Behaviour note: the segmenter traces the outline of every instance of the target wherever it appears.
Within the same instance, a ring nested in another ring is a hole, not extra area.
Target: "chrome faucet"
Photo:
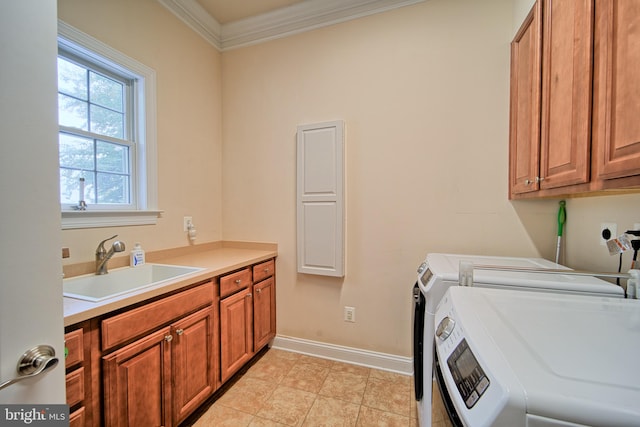
[[[109,240],[114,239],[117,235],[111,237],[106,239],[99,243],[98,247],[96,251],[96,275],[101,275],[108,274],[107,268],[107,264],[110,258],[117,252],[121,252],[125,250],[125,244],[122,242],[117,240],[113,242],[112,246],[108,252],[106,250],[103,244]]]

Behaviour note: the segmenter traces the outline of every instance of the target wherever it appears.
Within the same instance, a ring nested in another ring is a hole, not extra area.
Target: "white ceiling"
[[[426,0],[157,0],[211,44],[222,51],[275,39],[334,24],[419,3]]]
[[[217,21],[221,24],[225,24],[231,22],[265,13],[303,1],[304,0],[197,0],[200,5]]]

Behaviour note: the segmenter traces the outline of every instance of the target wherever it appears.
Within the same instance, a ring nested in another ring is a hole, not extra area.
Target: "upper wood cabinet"
[[[535,178],[539,175],[540,107],[541,69],[541,3],[537,2],[525,20],[511,45],[511,81],[510,90],[511,98],[510,121],[510,194],[516,194],[539,190],[538,182]]]
[[[592,69],[593,0],[542,0],[543,25],[542,76],[542,91],[540,182],[540,189],[554,188],[589,182],[590,176],[591,89]]]
[[[510,133],[510,198],[562,196],[606,189],[640,186],[640,122],[637,118],[640,112],[640,81],[635,70],[640,69],[640,3],[606,0],[538,0],[512,43]]]
[[[594,127],[594,144],[597,149],[595,166],[597,177],[603,180],[628,177],[640,175],[640,1],[630,1],[596,0],[595,54],[594,105],[593,113]],[[607,182],[603,182],[603,187],[608,188]],[[628,182],[623,180],[621,184]]]

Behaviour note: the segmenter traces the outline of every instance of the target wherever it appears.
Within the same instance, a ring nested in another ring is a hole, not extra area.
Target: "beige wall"
[[[415,280],[415,270],[428,251],[442,251],[523,255],[538,255],[538,247],[552,246],[555,239],[552,217],[556,207],[550,202],[511,203],[507,200],[509,51],[512,28],[511,1],[432,0],[425,3],[223,54],[223,194],[223,238],[278,241],[278,334],[407,356],[410,352],[411,286]],[[344,280],[297,274],[295,252],[295,126],[335,119],[346,120],[347,275]],[[356,307],[356,324],[346,323],[341,319],[344,305]]]
[[[66,231],[62,233],[63,245],[71,248],[71,257],[66,264],[92,260],[99,241],[116,233],[132,249],[134,242],[140,242],[147,251],[189,245],[189,240],[183,230],[183,216],[192,216],[198,232],[197,243],[220,240],[222,235],[221,220],[221,54],[168,11],[157,0],[58,0],[60,19],[155,70],[157,79],[158,197],[159,208],[164,211],[156,226],[119,227]]]

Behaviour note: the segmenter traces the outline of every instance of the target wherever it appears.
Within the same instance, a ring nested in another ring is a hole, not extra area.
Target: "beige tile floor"
[[[215,395],[212,404],[186,421],[183,425],[198,427],[212,426],[249,427],[266,426],[400,426],[417,427],[417,415],[411,377],[379,370],[273,349],[266,352],[248,369],[235,376],[224,388],[224,392]],[[433,414],[434,427],[446,427],[442,408],[438,407]]]

